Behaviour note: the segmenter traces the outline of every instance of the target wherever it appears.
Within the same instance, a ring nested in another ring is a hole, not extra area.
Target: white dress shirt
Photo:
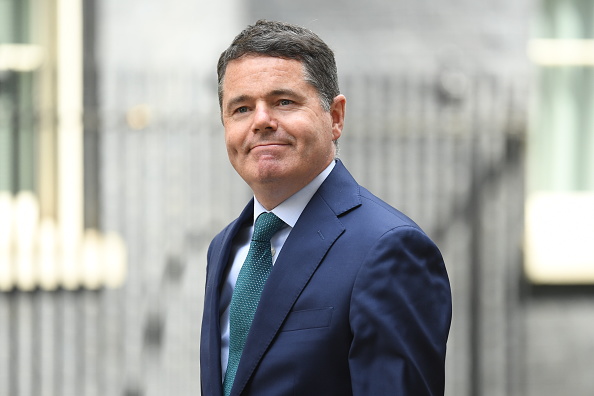
[[[239,272],[247,256],[256,218],[262,213],[267,211],[254,196],[254,217],[251,225],[240,230],[234,240],[230,256],[232,263],[221,291],[221,298],[219,310],[221,314],[220,318],[221,338],[221,360],[222,374],[224,379],[228,362],[229,348],[229,308],[232,295]],[[331,161],[327,168],[302,189],[284,201],[271,211],[287,224],[271,238],[272,254],[273,265],[290,233],[309,201],[335,166],[335,161]]]

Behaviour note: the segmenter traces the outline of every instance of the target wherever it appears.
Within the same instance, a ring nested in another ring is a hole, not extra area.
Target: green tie
[[[264,212],[257,217],[254,227],[254,231],[246,259],[239,273],[230,304],[230,327],[229,358],[224,383],[224,395],[228,396],[230,394],[244,346],[267,278],[272,268],[272,259],[270,239],[285,223],[271,212]]]

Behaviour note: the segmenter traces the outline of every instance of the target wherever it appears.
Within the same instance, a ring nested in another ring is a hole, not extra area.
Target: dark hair
[[[282,22],[260,20],[249,26],[236,36],[232,43],[220,56],[217,67],[219,103],[222,107],[223,85],[227,65],[231,61],[246,55],[260,55],[299,60],[304,65],[304,79],[318,91],[323,108],[328,112],[334,98],[340,93],[338,85],[337,69],[333,51],[313,32],[302,27]]]

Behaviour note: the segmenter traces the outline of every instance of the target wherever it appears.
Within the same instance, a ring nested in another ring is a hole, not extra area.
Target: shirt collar
[[[335,161],[331,161],[331,163],[317,176],[307,185],[284,201],[272,210],[273,213],[291,227],[294,227],[299,217],[315,193],[333,169],[335,165]],[[267,211],[258,201],[254,196],[254,222],[260,214]]]

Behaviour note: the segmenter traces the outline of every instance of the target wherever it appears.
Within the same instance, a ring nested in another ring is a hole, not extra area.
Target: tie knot
[[[255,222],[253,235],[251,240],[258,241],[262,241],[269,242],[271,238],[276,232],[280,230],[285,223],[272,212],[264,212],[259,215]]]

